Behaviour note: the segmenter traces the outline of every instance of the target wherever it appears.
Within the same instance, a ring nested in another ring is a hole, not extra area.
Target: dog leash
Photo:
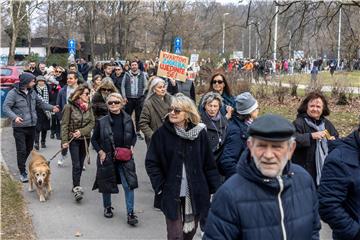
[[[57,152],[55,154],[52,158],[49,158],[51,159],[47,162],[50,162],[63,150],[61,146],[61,149]],[[74,137],[72,137],[68,143],[69,144],[76,138]]]
[[[85,147],[86,151],[86,155],[85,159],[87,159],[87,162],[89,166],[90,164],[90,155],[87,141],[85,136],[84,135]]]

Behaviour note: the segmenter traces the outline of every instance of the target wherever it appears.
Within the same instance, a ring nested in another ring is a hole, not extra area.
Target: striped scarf
[[[39,98],[44,102],[48,104],[49,104],[49,97],[48,90],[48,86],[46,85],[42,88],[38,85],[36,85],[36,91]],[[44,111],[48,119],[51,119],[51,114],[53,114],[49,111]]]

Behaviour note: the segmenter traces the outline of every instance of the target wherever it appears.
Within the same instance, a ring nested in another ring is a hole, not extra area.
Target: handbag
[[[118,161],[126,162],[130,160],[131,160],[132,156],[132,151],[130,149],[122,147],[114,147],[114,159]]]

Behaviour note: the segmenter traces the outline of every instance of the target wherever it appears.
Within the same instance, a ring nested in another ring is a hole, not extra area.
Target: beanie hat
[[[35,80],[35,76],[32,74],[27,72],[23,72],[23,73],[19,75],[19,88],[23,88],[33,80]]]
[[[235,98],[236,106],[236,110],[239,114],[244,115],[249,114],[258,108],[258,104],[255,98],[248,92],[243,92],[245,93],[242,93]]]

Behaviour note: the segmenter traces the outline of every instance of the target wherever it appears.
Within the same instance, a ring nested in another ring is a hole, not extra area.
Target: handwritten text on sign
[[[188,57],[186,57],[178,55],[165,52],[161,52],[160,54],[159,65],[157,75],[162,77],[166,77],[176,79],[182,81],[186,81],[186,70],[188,66]]]

